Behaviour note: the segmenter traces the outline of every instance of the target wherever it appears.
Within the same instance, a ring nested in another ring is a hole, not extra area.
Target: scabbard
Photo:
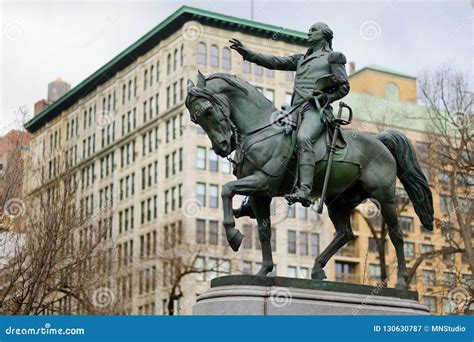
[[[336,124],[335,127],[332,139],[331,144],[329,147],[329,151],[327,164],[325,176],[323,184],[323,187],[320,200],[318,206],[317,211],[320,215],[322,213],[327,191],[328,183],[331,171],[332,165],[333,156],[335,151],[337,138],[339,133],[340,128],[340,124]]]

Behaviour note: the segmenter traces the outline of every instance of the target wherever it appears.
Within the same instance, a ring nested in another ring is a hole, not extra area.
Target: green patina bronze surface
[[[397,176],[403,185],[424,228],[433,230],[433,203],[430,188],[417,160],[413,147],[403,132],[387,131],[374,135],[344,129],[336,140],[331,139],[332,127],[350,122],[333,118],[331,103],[346,95],[349,89],[345,67],[346,60],[343,54],[332,50],[333,33],[326,24],[316,23],[308,30],[308,52],[289,56],[276,56],[254,52],[236,39],[231,39],[231,47],[248,61],[270,69],[295,71],[295,85],[290,108],[280,111],[253,86],[235,75],[216,73],[206,77],[199,72],[196,85],[189,79],[186,104],[193,122],[201,126],[211,141],[213,150],[221,157],[229,157],[233,152],[234,175],[238,178],[222,186],[223,222],[227,240],[234,251],[238,251],[244,236],[235,226],[235,218],[246,216],[257,219],[259,239],[262,247],[262,266],[256,276],[265,276],[274,269],[271,246],[271,220],[270,205],[272,198],[285,196],[290,203],[300,202],[307,207],[313,199],[321,196],[326,170],[328,177],[327,197],[323,198],[336,231],[334,238],[315,260],[311,275],[312,279],[321,280],[326,278],[323,268],[335,253],[355,237],[351,227],[351,216],[354,208],[367,199],[374,201],[388,227],[389,236],[395,248],[398,265],[396,288],[405,290],[407,273],[404,251],[403,233],[398,222],[395,191]],[[232,200],[235,195],[246,195],[246,200],[239,209],[232,208]],[[328,169],[328,149],[333,154],[332,169]],[[295,279],[293,284],[318,284],[320,283]],[[346,285],[352,292],[358,289],[352,285]]]
[[[413,291],[399,290],[394,288],[378,287],[366,285],[316,280],[281,277],[267,277],[248,275],[233,275],[215,278],[211,280],[211,288],[226,286],[240,285],[270,287],[281,287],[314,290],[349,293],[366,295],[393,297],[418,301],[418,293]]]

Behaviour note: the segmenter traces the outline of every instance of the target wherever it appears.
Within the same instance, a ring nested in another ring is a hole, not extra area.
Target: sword
[[[347,125],[351,123],[352,119],[352,110],[349,106],[342,102],[339,102],[339,108],[337,117],[333,120],[335,127],[331,143],[329,147],[329,152],[326,171],[320,200],[318,204],[317,212],[320,214],[323,212],[323,206],[326,198],[328,183],[331,171],[333,158],[336,147],[336,143],[337,139],[340,129],[341,125]],[[342,114],[343,108],[347,108],[349,111],[349,116],[348,120],[342,119]]]

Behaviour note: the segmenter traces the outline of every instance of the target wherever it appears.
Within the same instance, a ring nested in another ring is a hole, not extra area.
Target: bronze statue
[[[265,276],[274,268],[270,240],[271,235],[270,206],[272,198],[287,195],[290,202],[299,201],[309,206],[311,197],[321,196],[328,160],[329,135],[334,134],[333,126],[347,123],[339,117],[334,119],[329,103],[342,97],[349,89],[344,68],[345,59],[342,54],[332,52],[330,41],[332,34],[326,24],[314,24],[308,34],[310,44],[320,49],[309,51],[306,56],[297,55],[284,58],[252,53],[236,40],[232,40],[232,46],[246,58],[263,66],[297,71],[292,107],[285,112],[280,112],[256,88],[236,76],[220,73],[205,77],[199,72],[196,86],[189,79],[186,103],[192,121],[200,125],[210,138],[214,151],[223,158],[235,151],[234,170],[237,180],[229,182],[223,186],[222,193],[224,216],[223,222],[228,242],[235,252],[239,249],[243,236],[235,227],[234,217],[249,216],[257,219],[259,237],[262,247],[262,266],[256,275]],[[407,273],[404,252],[403,236],[398,220],[395,202],[396,176],[402,182],[424,227],[429,230],[433,230],[433,208],[431,191],[418,163],[413,147],[406,136],[396,131],[385,131],[375,136],[343,129],[340,134],[341,139],[334,139],[332,168],[327,181],[327,192],[325,200],[330,218],[336,229],[334,240],[315,260],[311,275],[312,279],[325,279],[324,266],[337,251],[354,238],[350,223],[351,213],[355,207],[367,198],[376,199],[380,204],[381,213],[389,228],[389,235],[395,247],[398,263],[397,288],[405,289]],[[248,200],[237,210],[232,209],[232,199],[236,194],[248,196]],[[292,194],[299,169],[300,186]],[[295,145],[299,153],[294,155]],[[306,66],[311,72],[303,70]]]
[[[287,57],[280,57],[256,53],[244,47],[242,43],[236,39],[232,39],[230,47],[242,55],[245,60],[255,63],[269,69],[296,71],[295,79],[294,92],[291,105],[298,108],[300,121],[297,134],[298,170],[299,184],[292,193],[285,196],[289,203],[301,202],[303,206],[309,207],[312,202],[310,195],[312,190],[315,161],[313,150],[314,143],[324,131],[324,125],[332,116],[331,103],[344,97],[349,91],[349,84],[345,68],[346,58],[341,52],[333,52],[332,47],[333,32],[325,23],[316,23],[309,28],[308,37],[309,50],[304,54],[297,54]],[[333,83],[329,91],[314,93],[316,81],[327,75],[331,75]]]

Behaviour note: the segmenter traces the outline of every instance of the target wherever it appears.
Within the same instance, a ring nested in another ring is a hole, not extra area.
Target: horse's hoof
[[[232,236],[228,238],[228,242],[234,252],[237,252],[239,249],[243,240],[244,235],[238,230],[234,228],[234,232]]]
[[[233,209],[233,216],[236,218],[240,218],[241,216],[241,208],[237,208],[239,209]]]
[[[256,276],[267,276],[268,274],[268,273],[272,272],[274,267],[273,265],[268,265],[270,266],[262,266],[260,270],[257,272]]]
[[[311,279],[316,280],[323,280],[327,278],[324,270],[322,269],[318,269],[320,270],[313,271],[311,275]]]
[[[395,286],[396,289],[399,290],[407,290],[407,288],[406,284],[401,283],[397,283]]]

